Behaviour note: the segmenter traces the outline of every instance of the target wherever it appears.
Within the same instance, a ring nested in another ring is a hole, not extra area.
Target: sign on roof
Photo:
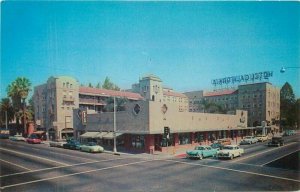
[[[249,74],[234,76],[217,79],[214,79],[210,82],[215,86],[219,85],[238,84],[250,82],[260,81],[267,80],[271,77],[273,76],[273,71],[264,71],[266,72],[261,72]]]

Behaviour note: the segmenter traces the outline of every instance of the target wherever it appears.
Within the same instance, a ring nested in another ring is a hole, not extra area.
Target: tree
[[[199,108],[203,108],[203,112],[206,113],[215,113],[226,114],[227,112],[227,110],[223,108],[220,104],[214,103],[209,102],[207,99],[202,99],[199,104]]]
[[[282,128],[290,128],[294,127],[297,121],[297,110],[295,97],[292,86],[287,82],[283,85],[283,86],[280,91],[280,112],[281,124]]]
[[[94,88],[93,87],[91,83],[90,84],[89,82],[88,87]]]
[[[96,88],[101,88],[101,83],[99,83],[101,82],[97,83]]]
[[[108,77],[106,77],[102,86],[103,89],[114,90],[120,91],[119,90],[121,89],[119,87],[112,82],[110,80]]]
[[[125,105],[128,101],[128,99],[126,98],[116,98],[116,111],[125,111]],[[114,101],[113,97],[108,97],[105,102],[106,102],[106,104],[104,108],[104,111],[107,112],[112,112],[114,111],[113,104],[114,106]]]
[[[14,109],[14,113],[16,117],[16,122],[18,128],[19,126],[19,120],[20,116],[16,114],[25,107],[25,102],[28,95],[31,90],[31,83],[28,78],[23,77],[19,77],[9,85],[7,89],[8,96],[12,99],[12,104]],[[23,99],[23,103],[22,105],[22,101]],[[24,123],[23,126],[24,128]]]
[[[2,125],[6,124],[6,113],[7,115],[7,121],[8,123],[12,121],[14,118],[14,110],[11,102],[9,98],[3,98],[1,101],[0,111],[1,115],[0,124]]]

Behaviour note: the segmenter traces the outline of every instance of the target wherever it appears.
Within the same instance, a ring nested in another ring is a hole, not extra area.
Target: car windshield
[[[245,139],[251,139],[253,137],[250,136],[246,136]]]
[[[204,150],[204,147],[195,147],[195,150]]]
[[[222,149],[232,150],[233,148],[234,147],[228,146],[226,146]]]
[[[37,135],[30,135],[29,138],[33,139],[37,139],[38,138]]]
[[[86,145],[91,146],[95,146],[97,144],[93,142],[91,142]]]
[[[210,146],[214,147],[220,147],[220,144],[219,143],[215,143]]]

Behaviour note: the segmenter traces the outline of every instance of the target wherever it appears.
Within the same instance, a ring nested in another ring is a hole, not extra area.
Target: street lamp
[[[114,133],[113,131],[114,141],[114,145],[113,152],[116,153],[117,152],[116,145],[116,99],[114,95],[114,125],[113,129]]]
[[[281,73],[283,73],[287,70],[286,69],[292,68],[296,68],[297,69],[298,68],[299,70],[300,67],[282,67],[280,70]]]
[[[27,133],[26,128],[26,120],[25,113],[26,107],[25,109],[26,105],[25,100],[27,97],[28,93],[24,91],[22,91],[21,94],[21,98],[23,102],[23,118],[24,128],[23,126],[24,130],[24,134]]]

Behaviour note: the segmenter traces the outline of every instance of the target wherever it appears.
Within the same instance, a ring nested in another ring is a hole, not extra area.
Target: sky
[[[95,86],[98,82],[102,83],[107,76],[122,89],[130,89],[132,84],[138,82],[140,77],[149,74],[155,74],[161,78],[164,86],[170,87],[179,92],[202,90],[214,90],[211,80],[220,78],[266,71],[273,71],[273,75],[268,81],[280,89],[286,81],[292,85],[297,98],[300,98],[299,68],[287,68],[285,73],[280,73],[281,67],[299,67],[300,55],[300,21],[300,4],[296,2],[148,2],[140,1],[136,2],[128,1],[122,2],[92,1],[88,2],[78,1],[41,1],[37,2],[29,1],[3,1],[1,5],[1,86],[0,99],[7,96],[6,87],[18,77],[27,77],[31,82],[33,87],[45,83],[50,76],[57,76],[66,75],[75,77],[82,84],[91,83]]]

